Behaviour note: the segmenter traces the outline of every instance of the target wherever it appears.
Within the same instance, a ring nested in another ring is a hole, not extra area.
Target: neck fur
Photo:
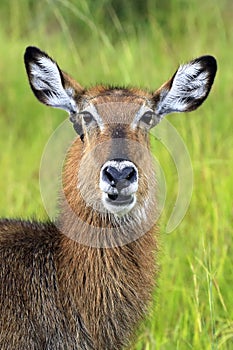
[[[59,229],[63,234],[58,264],[60,273],[59,280],[61,292],[70,308],[79,312],[95,344],[95,349],[101,349],[118,350],[128,343],[133,330],[144,315],[151,297],[157,270],[155,262],[155,254],[158,250],[154,223],[155,213],[150,211],[145,215],[141,212],[127,215],[121,218],[116,217],[112,214],[102,214],[85,205],[84,201],[76,186],[76,168],[72,165],[78,162],[68,160],[68,166],[65,170],[64,194],[61,199],[61,208],[58,220]],[[68,167],[70,172],[65,172]]]

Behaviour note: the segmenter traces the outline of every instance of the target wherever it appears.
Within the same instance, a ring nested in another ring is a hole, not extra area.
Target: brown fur
[[[80,170],[80,163],[85,162],[84,172],[88,171],[89,176],[84,181],[89,191],[93,184],[98,184],[98,173],[92,172],[92,160],[98,169],[108,158],[108,142],[112,142],[110,136],[112,132],[111,128],[118,127],[111,125],[97,140],[94,134],[88,140],[88,149],[78,139],[73,145],[69,153],[64,171],[63,185],[64,189],[64,197],[61,204],[62,220],[60,224],[61,231],[66,232],[74,239],[86,243],[91,242],[95,246],[112,245],[114,248],[93,248],[75,243],[64,237],[61,260],[62,267],[58,271],[64,271],[61,278],[64,288],[72,293],[79,279],[80,283],[76,289],[75,298],[83,320],[94,340],[96,349],[120,349],[129,342],[133,331],[147,309],[155,279],[156,269],[154,253],[157,249],[154,222],[156,205],[154,193],[152,190],[151,203],[151,209],[147,214],[146,222],[141,221],[139,225],[132,216],[127,226],[122,218],[122,225],[111,215],[102,215],[91,207],[86,206],[82,194],[76,188],[77,174]],[[148,192],[142,169],[147,168],[147,174],[151,179],[151,184],[153,184],[154,175],[150,157],[143,147],[144,156],[131,148],[127,154],[135,163],[140,165],[141,169],[140,176],[141,184],[138,196],[138,203],[142,202]],[[128,131],[125,136],[128,141],[139,142],[147,148],[149,143],[140,132],[134,133]],[[147,233],[132,243],[121,246],[122,236],[127,233],[129,237],[140,233],[142,231]],[[90,230],[89,224],[95,228],[113,228],[113,234],[109,237],[109,232],[105,233],[98,229],[98,236],[96,236],[96,229]],[[96,196],[96,202],[100,201],[98,187],[94,186],[93,192]],[[93,151],[93,156],[88,160],[88,155]],[[120,111],[120,105],[118,105],[118,115]],[[82,224],[84,229],[79,230]],[[104,148],[102,142],[106,143]],[[102,104],[107,100],[103,99]],[[128,130],[127,125],[123,126]],[[122,96],[118,102],[122,101]],[[133,111],[128,111],[129,115]]]
[[[156,279],[158,268],[156,262],[158,247],[156,224],[156,184],[148,137],[148,128],[156,125],[164,115],[176,111],[187,111],[197,108],[208,96],[216,71],[216,60],[210,56],[204,56],[192,61],[180,70],[181,77],[172,90],[174,76],[153,94],[141,90],[99,86],[86,90],[61,70],[47,54],[34,47],[28,47],[25,53],[25,63],[31,87],[36,97],[45,104],[64,109],[70,113],[70,118],[79,136],[70,147],[63,171],[63,189],[60,195],[60,213],[56,222],[42,223],[2,219],[0,223],[0,350],[119,350],[129,345],[136,328],[148,308]],[[133,162],[138,170],[138,187],[135,206],[122,216],[113,214],[104,207],[99,183],[101,167],[108,161],[119,158]],[[99,127],[93,127],[80,116],[89,104],[95,107],[97,115],[90,120]],[[153,110],[154,114],[148,122],[147,110]],[[185,86],[186,81],[190,83],[190,87]]]
[[[154,218],[155,214],[154,191],[150,199],[153,209],[147,215],[146,221],[136,222],[132,216],[127,223],[115,220],[114,215],[101,215],[86,204],[81,193],[77,189],[77,174],[83,161],[84,182],[89,188],[98,181],[98,174],[91,169],[93,159],[97,161],[94,152],[98,152],[98,167],[108,159],[108,148],[103,151],[102,142],[111,146],[113,141],[111,137],[113,129],[120,126],[112,123],[97,140],[95,135],[91,135],[84,145],[78,137],[68,153],[63,177],[64,193],[60,200],[61,212],[57,224],[61,232],[51,223],[47,224],[19,221],[0,221],[1,243],[0,255],[2,267],[1,271],[0,304],[1,321],[0,326],[0,349],[77,349],[118,350],[127,345],[132,338],[132,334],[147,309],[151,296],[157,270],[154,257],[157,246],[155,238]],[[155,178],[148,149],[149,145],[143,131],[129,132],[126,124],[121,124],[126,140],[127,155],[136,163],[140,165],[140,178],[141,184],[137,201],[142,203],[148,190],[143,170],[147,165],[147,175],[152,177],[152,184]],[[100,103],[100,110],[112,98],[123,109],[117,112],[123,119],[129,117],[143,100],[129,91],[124,98],[116,91],[98,98],[93,96],[94,89],[87,94]],[[125,234],[134,235],[137,239],[127,244],[121,244]],[[112,237],[98,229],[100,235],[96,237],[96,231],[99,227],[113,229]],[[133,109],[126,112],[123,108],[126,101]],[[143,149],[136,152],[132,147],[135,142],[135,147],[140,143]],[[100,200],[100,193],[95,185],[96,202]],[[148,232],[137,238],[141,231]],[[91,236],[92,246],[87,246]],[[93,156],[89,160],[88,155],[93,151]],[[95,228],[92,233],[89,225]],[[101,92],[99,87],[94,93]],[[105,118],[110,115],[106,112]],[[133,143],[127,146],[128,141]],[[89,176],[85,176],[88,170]]]

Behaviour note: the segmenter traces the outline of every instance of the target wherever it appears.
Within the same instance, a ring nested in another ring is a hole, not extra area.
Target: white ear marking
[[[179,112],[190,111],[197,108],[205,99],[207,97],[213,82],[217,68],[215,59],[210,56],[204,56],[180,66],[171,80],[161,88],[160,93],[159,100],[157,104],[155,112],[159,115],[162,116],[172,112]]]
[[[57,64],[48,56],[37,48],[30,47],[26,49],[25,58],[25,62],[27,70],[30,83],[33,91],[38,99],[42,102],[53,107],[63,109],[72,114],[77,113],[77,107],[73,97],[74,95],[74,89],[71,87],[65,88],[63,85],[63,78],[62,73],[59,68]]]

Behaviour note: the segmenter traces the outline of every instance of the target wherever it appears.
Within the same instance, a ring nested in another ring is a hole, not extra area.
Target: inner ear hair
[[[24,57],[27,74],[32,90],[39,101],[47,105],[65,110],[69,113],[73,113],[77,112],[77,100],[79,95],[83,93],[84,89],[72,78],[68,74],[63,72],[59,67],[57,63],[44,52],[35,47],[27,47]]]
[[[207,97],[209,93],[215,77],[217,66],[215,58],[207,55],[208,56],[202,56],[193,60],[186,64],[180,66],[170,80],[163,84],[154,94],[152,99],[156,114],[163,116],[173,112],[186,112],[191,111],[200,106]]]

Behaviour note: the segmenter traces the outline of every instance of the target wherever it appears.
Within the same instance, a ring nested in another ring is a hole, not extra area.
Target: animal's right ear
[[[75,97],[82,93],[84,89],[70,77],[66,73],[62,72],[56,62],[47,55],[46,53],[35,47],[27,47],[24,57],[24,60],[29,81],[32,90],[39,101],[47,105],[65,110],[72,116],[77,113],[77,106],[75,101]]]

